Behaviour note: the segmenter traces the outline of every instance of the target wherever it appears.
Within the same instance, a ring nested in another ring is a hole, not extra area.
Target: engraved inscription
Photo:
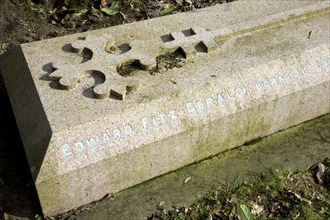
[[[250,86],[245,87],[241,85],[236,87],[229,91],[225,91],[222,93],[210,95],[202,99],[190,100],[182,104],[181,108],[172,110],[154,115],[150,115],[140,118],[140,123],[134,128],[129,122],[120,128],[111,129],[104,131],[93,137],[89,137],[77,140],[73,143],[64,143],[59,148],[64,158],[69,158],[75,154],[87,152],[88,149],[95,148],[101,145],[106,146],[110,144],[115,144],[120,147],[121,143],[120,140],[135,136],[138,130],[142,130],[148,132],[153,132],[157,129],[165,128],[174,124],[182,117],[186,115],[190,115],[195,118],[197,114],[206,114],[210,110],[220,109],[224,106],[234,102],[244,101],[245,97],[249,96],[251,92],[261,93],[281,85],[292,86],[289,82],[289,78],[291,83],[303,76],[316,74],[314,73],[311,63],[302,67],[298,67],[293,69],[284,74],[279,74],[272,77],[257,82]],[[319,63],[315,64],[328,74],[330,73],[330,58],[329,58]],[[253,90],[248,91],[248,87]]]

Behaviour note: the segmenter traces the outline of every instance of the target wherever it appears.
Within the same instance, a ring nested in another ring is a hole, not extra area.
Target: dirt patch
[[[174,52],[163,55],[158,56],[156,59],[156,67],[149,70],[148,71],[151,75],[155,75],[158,73],[165,72],[170,69],[176,68],[180,68],[185,63],[185,59],[180,50],[179,50],[174,51]],[[117,69],[118,74],[119,74],[126,77],[136,75],[134,74],[140,70],[144,70],[143,66],[141,65],[139,61],[136,60],[125,64],[121,66]]]
[[[226,2],[230,2],[235,0],[166,0],[162,1],[146,0],[123,0],[115,7],[115,3],[120,1],[96,0],[23,0],[0,0],[0,55],[17,45],[24,43],[82,32],[127,23],[148,19],[169,14],[192,10]]]
[[[154,75],[160,72],[165,72],[170,69],[177,68],[181,68],[184,63],[184,56],[180,48],[172,53],[167,54],[159,56],[156,58],[157,64],[156,62],[156,67],[149,72],[153,75]]]
[[[9,50],[14,46],[19,44],[48,38],[58,36],[52,33],[58,33],[58,35],[64,35],[67,31],[63,28],[57,27],[50,25],[47,19],[40,14],[34,12],[30,10],[22,0],[19,1],[15,0],[0,0],[0,34],[0,54],[1,54]]]

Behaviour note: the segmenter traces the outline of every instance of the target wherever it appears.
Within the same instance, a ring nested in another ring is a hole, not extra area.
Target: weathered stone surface
[[[50,215],[65,211],[101,198],[107,193],[116,192],[162,174],[242,144],[252,139],[269,134],[326,113],[330,111],[329,82],[330,54],[329,47],[329,1],[274,1],[256,2],[252,5],[248,0],[196,11],[54,39],[22,45],[10,54],[1,57],[0,66],[10,98],[44,214]],[[181,67],[157,71],[159,57],[175,51],[182,55]],[[140,70],[129,72],[138,66]]]

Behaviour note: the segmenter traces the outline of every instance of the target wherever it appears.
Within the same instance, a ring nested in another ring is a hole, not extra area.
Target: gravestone
[[[152,178],[243,144],[253,139],[270,134],[329,112],[329,70],[330,66],[329,45],[329,1],[260,1],[256,2],[241,1],[175,15],[22,45],[11,52],[1,57],[0,66],[24,146],[43,211],[47,215],[53,215],[97,200],[109,193],[114,193]]]

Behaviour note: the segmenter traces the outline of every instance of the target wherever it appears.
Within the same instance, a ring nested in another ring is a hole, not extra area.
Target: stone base
[[[330,54],[328,41],[330,30],[328,1],[257,1],[252,6],[250,1],[240,1],[224,5],[220,5],[192,12],[180,14],[58,38],[22,45],[11,53],[1,57],[0,66],[12,105],[43,210],[46,215],[54,215],[99,199],[108,193],[114,193],[160,175],[219,153],[259,137],[264,136],[327,113],[330,109],[329,84]],[[179,59],[168,61],[170,53],[179,55]],[[164,59],[171,64],[158,63]]]

